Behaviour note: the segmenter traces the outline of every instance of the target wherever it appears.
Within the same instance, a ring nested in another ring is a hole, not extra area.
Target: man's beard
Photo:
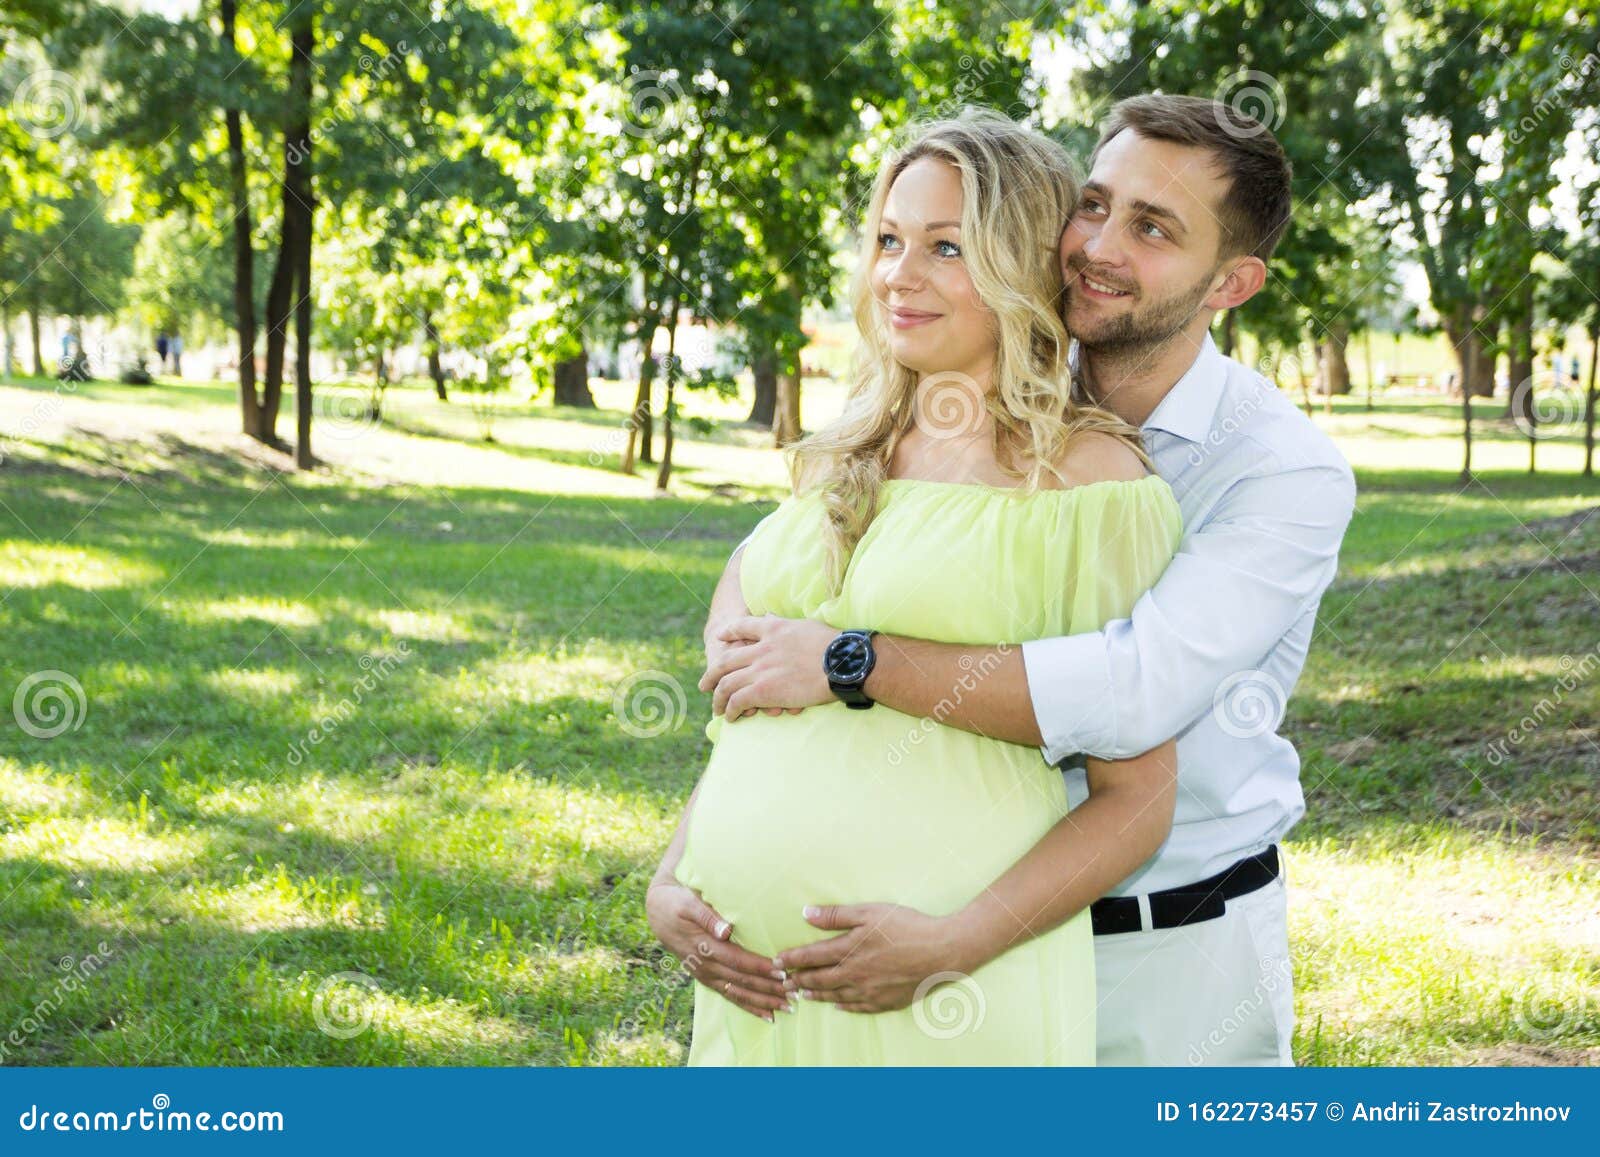
[[[1215,274],[1215,269],[1189,288],[1148,305],[1081,328],[1072,328],[1070,305],[1067,318],[1072,335],[1083,349],[1100,355],[1121,354],[1153,348],[1165,343],[1187,327],[1200,310],[1202,301],[1209,295],[1211,281]],[[1084,275],[1083,267],[1072,267],[1080,286]],[[1069,303],[1072,290],[1069,286]]]

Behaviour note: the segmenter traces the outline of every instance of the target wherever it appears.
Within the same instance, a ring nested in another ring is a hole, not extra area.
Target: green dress
[[[853,711],[837,701],[792,715],[713,718],[706,731],[715,744],[699,790],[677,875],[733,925],[733,941],[766,955],[831,935],[803,920],[804,905],[893,901],[935,916],[958,911],[1032,847],[1069,810],[1063,777],[1035,748],[989,739],[883,706]],[[822,504],[816,492],[789,498],[759,528],[740,561],[742,592],[751,613],[818,619],[831,625],[962,644],[1000,644],[1093,630],[1126,615],[1169,563],[1181,535],[1181,515],[1167,483],[1153,475],[1028,494],[1010,488],[906,479],[888,480],[875,517],[851,558],[840,593],[829,596],[823,571]],[[1090,1065],[1095,1055],[1095,979],[1088,910],[967,975],[951,974],[902,1011],[863,1015],[811,1000],[769,1023],[696,985],[691,1065]],[[987,672],[977,664],[964,680],[968,690]]]

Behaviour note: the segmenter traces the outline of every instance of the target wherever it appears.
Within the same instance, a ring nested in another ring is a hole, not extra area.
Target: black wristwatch
[[[823,664],[830,687],[836,696],[850,707],[856,709],[870,708],[875,702],[863,692],[864,684],[875,666],[876,656],[871,640],[877,631],[845,630],[832,641],[825,652]]]

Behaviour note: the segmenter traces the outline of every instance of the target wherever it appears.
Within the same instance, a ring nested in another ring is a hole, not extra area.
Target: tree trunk
[[[639,438],[643,436],[645,455],[637,460],[648,462],[649,443],[651,432],[649,411],[654,375],[653,340],[661,315],[652,311],[647,314],[640,329],[643,350],[635,401],[626,422],[628,433],[620,469],[623,473],[632,474],[636,462]]]
[[[1509,384],[1508,415],[1517,421],[1526,434],[1529,442],[1529,473],[1536,472],[1537,416],[1535,409],[1535,372],[1533,338],[1534,282],[1533,277],[1526,277],[1516,294],[1515,313],[1510,324],[1510,339],[1508,357],[1508,376]]]
[[[424,316],[424,332],[428,372],[433,382],[438,400],[445,402],[449,401],[441,360],[440,338],[433,314],[430,310]]]
[[[234,301],[242,432],[268,445],[278,445],[275,430],[279,396],[274,392],[269,399],[258,398],[254,360],[256,325],[254,302],[254,257],[241,110],[229,106],[225,111],[227,137],[234,251]],[[228,57],[236,57],[236,0],[221,0],[222,40]]]
[[[759,425],[769,429],[773,427],[777,397],[777,357],[770,348],[766,348],[750,361],[750,365],[755,395],[753,405],[746,422]]]
[[[781,448],[801,438],[800,407],[801,373],[797,354],[793,363],[785,367],[777,377],[775,412],[773,428],[775,446]]]
[[[309,5],[297,10],[295,25],[291,32],[291,71],[288,97],[296,119],[285,135],[284,148],[285,166],[281,184],[282,220],[280,242],[266,301],[266,373],[264,406],[282,395],[289,320],[295,308],[296,276],[307,252],[301,234],[310,232],[311,217],[306,167],[309,161],[310,108],[308,94],[314,16]]]
[[[658,492],[666,492],[670,478],[674,437],[674,420],[675,388],[681,371],[675,351],[676,329],[675,325],[670,332],[666,362],[666,393],[663,414],[663,454],[657,475],[656,488]]]
[[[1596,310],[1590,331],[1591,355],[1585,405],[1585,432],[1584,437],[1585,455],[1583,473],[1584,477],[1592,477],[1594,473],[1595,433],[1597,393],[1597,369],[1600,365],[1600,310]]]
[[[1349,327],[1347,323],[1340,321],[1334,323],[1328,330],[1324,339],[1320,344],[1321,371],[1320,376],[1321,387],[1331,406],[1331,397],[1348,395],[1351,390],[1347,353],[1349,338]]]
[[[309,229],[302,233],[298,278],[300,290],[295,312],[296,358],[296,419],[297,423],[296,466],[300,469],[311,469],[316,463],[311,444],[313,399],[311,375],[312,323],[312,304],[310,287],[312,237]]]
[[[1471,347],[1476,361],[1474,374],[1475,396],[1482,397],[1492,397],[1495,390],[1495,372],[1497,356],[1492,348],[1493,342],[1491,338],[1479,335]]]
[[[302,221],[294,233],[295,247],[290,253],[298,297],[295,308],[296,356],[296,412],[297,423],[296,464],[299,469],[311,469],[315,464],[311,441],[313,399],[311,377],[312,319],[311,282],[314,209],[311,164],[311,119],[313,95],[314,8],[307,4],[299,8],[291,35],[291,97],[297,121],[290,133],[300,147],[297,163],[285,176],[293,185],[295,206]]]
[[[1366,371],[1366,411],[1371,412],[1374,408],[1374,365],[1373,361],[1371,329],[1369,325],[1364,331],[1364,347]]]
[[[1493,375],[1494,357],[1488,350],[1488,341],[1477,324],[1472,307],[1463,305],[1457,307],[1445,323],[1446,333],[1455,354],[1460,372],[1460,389],[1472,396],[1492,396],[1494,387]]]
[[[1517,294],[1516,313],[1511,322],[1508,358],[1508,372],[1510,387],[1508,416],[1524,418],[1531,428],[1533,417],[1533,394],[1531,383],[1535,373],[1533,339],[1534,280],[1530,277],[1524,281]],[[1526,390],[1520,388],[1525,381],[1530,384]]]
[[[33,363],[33,376],[41,378],[45,376],[42,354],[42,346],[40,316],[37,305],[29,305],[28,312]]]
[[[596,405],[589,388],[589,360],[586,350],[581,350],[577,356],[556,363],[553,373],[554,385],[554,400],[557,405],[594,409]]]
[[[1472,391],[1466,388],[1468,384],[1464,379],[1461,397],[1463,424],[1463,440],[1464,456],[1460,479],[1463,484],[1472,480]]]

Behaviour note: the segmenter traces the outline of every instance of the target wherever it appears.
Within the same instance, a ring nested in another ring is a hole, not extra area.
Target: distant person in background
[[[169,343],[167,335],[163,332],[157,336],[155,346],[162,371],[166,370],[169,350]]]
[[[182,377],[181,358],[183,350],[183,343],[180,335],[174,333],[171,337],[169,345],[172,362],[172,375]]]

